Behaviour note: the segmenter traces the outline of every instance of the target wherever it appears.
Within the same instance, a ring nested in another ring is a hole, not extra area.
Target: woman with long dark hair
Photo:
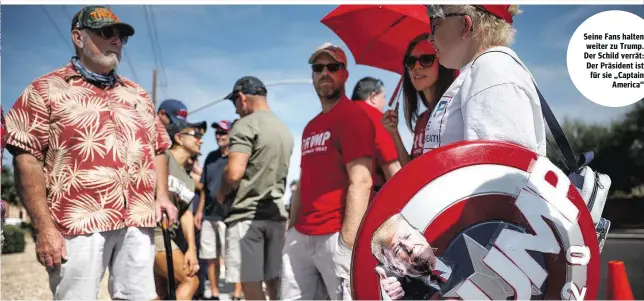
[[[414,132],[413,144],[410,154],[406,150],[398,129],[398,103],[393,110],[386,111],[382,120],[384,126],[393,137],[396,144],[400,162],[402,166],[423,153],[423,148],[425,136],[424,134],[427,121],[437,102],[456,77],[455,70],[448,69],[439,64],[435,49],[428,39],[429,34],[424,34],[417,37],[410,42],[403,60],[404,72],[402,85],[404,106],[403,107],[406,124],[410,131]],[[420,102],[428,109],[421,113]]]

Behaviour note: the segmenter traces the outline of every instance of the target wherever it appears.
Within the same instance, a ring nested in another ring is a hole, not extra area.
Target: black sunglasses
[[[216,133],[215,131],[216,135],[226,135],[229,133],[226,131],[216,131]]]
[[[129,37],[120,35],[120,33],[117,28],[116,28],[112,26],[109,26],[105,27],[96,29],[92,28],[88,28],[86,29],[96,34],[105,39],[109,39],[115,36],[119,37],[123,45],[127,44]]]
[[[432,67],[435,62],[436,58],[436,54],[425,54],[418,56],[418,57],[410,55],[405,58],[404,62],[404,66],[408,69],[413,69],[415,66],[417,61],[419,62],[421,66],[427,68]]]
[[[331,63],[327,64],[313,64],[312,67],[313,72],[320,73],[324,70],[325,66],[329,72],[334,73],[338,71],[344,67],[344,64],[340,63]]]

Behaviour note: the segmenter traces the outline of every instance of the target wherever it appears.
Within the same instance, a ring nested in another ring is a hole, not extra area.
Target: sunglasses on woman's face
[[[115,36],[119,36],[119,37],[123,46],[124,45],[126,44],[129,38],[129,37],[125,36],[121,36],[117,28],[110,26],[109,26],[101,28],[97,29],[87,29],[89,30],[96,34],[105,39],[109,39]]]
[[[414,56],[410,55],[405,58],[404,63],[405,67],[409,69],[413,69],[415,66],[417,61],[418,62],[419,62],[421,66],[427,68],[432,67],[436,59],[436,55],[432,54],[425,54],[418,56]]]
[[[334,73],[338,71],[343,67],[343,63],[330,63],[328,64],[313,64],[312,67],[313,72],[320,73],[324,70],[325,66],[329,72]]]
[[[197,139],[201,139],[202,137],[202,136],[201,132],[193,130],[190,131],[185,133],[180,133],[183,135],[192,136]]]

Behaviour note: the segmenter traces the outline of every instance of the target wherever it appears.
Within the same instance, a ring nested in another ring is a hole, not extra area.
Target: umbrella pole
[[[389,102],[389,107],[393,108],[395,103],[397,100],[400,93],[400,88],[401,88],[404,77],[404,74],[400,79],[395,89]]]

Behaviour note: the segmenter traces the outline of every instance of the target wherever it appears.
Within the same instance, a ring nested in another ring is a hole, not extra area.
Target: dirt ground
[[[26,245],[24,252],[15,254],[3,254],[0,258],[1,275],[0,300],[52,300],[52,294],[49,287],[47,273],[44,267],[38,263],[36,259],[34,243],[30,235],[25,235]],[[107,287],[108,271],[102,281],[99,296],[99,300],[111,300],[107,291]]]

